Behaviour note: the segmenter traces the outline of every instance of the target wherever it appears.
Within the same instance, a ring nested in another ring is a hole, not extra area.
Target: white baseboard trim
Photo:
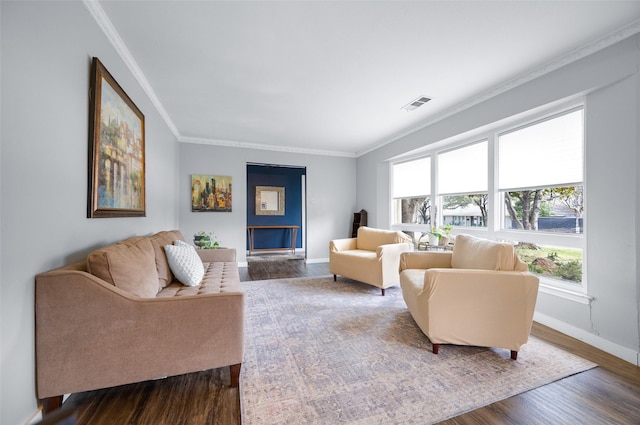
[[[638,352],[605,339],[582,329],[566,323],[554,318],[541,313],[536,312],[534,315],[534,320],[542,324],[550,327],[556,330],[586,343],[619,358],[640,367],[640,352]]]
[[[307,259],[306,262],[307,264],[320,263],[328,263],[329,261],[329,259],[327,258],[321,258],[319,259]]]
[[[42,420],[42,413],[41,409],[38,409],[37,411],[33,413],[29,419],[25,422],[25,425],[33,425],[37,423]]]

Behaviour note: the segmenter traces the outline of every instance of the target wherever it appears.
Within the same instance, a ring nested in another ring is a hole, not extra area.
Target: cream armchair
[[[531,330],[539,283],[539,279],[530,273],[526,265],[519,259],[512,245],[477,238],[467,235],[458,235],[452,252],[420,252],[402,253],[400,261],[400,281],[403,297],[414,320],[432,343],[434,354],[438,354],[440,344],[468,345],[505,348],[511,350],[511,358],[515,360],[521,346],[527,342]]]
[[[357,238],[338,239],[330,241],[330,271],[334,276],[334,282],[339,275],[381,288],[382,295],[385,296],[385,288],[399,284],[399,270],[400,254],[412,250],[413,246],[408,236],[398,231],[392,231],[363,227],[358,228]]]

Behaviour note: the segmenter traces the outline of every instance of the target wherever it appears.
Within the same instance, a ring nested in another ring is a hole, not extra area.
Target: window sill
[[[539,291],[543,293],[555,296],[569,300],[578,303],[586,305],[590,305],[593,297],[586,294],[578,290],[569,289],[561,288],[554,284],[541,278],[540,281]]]

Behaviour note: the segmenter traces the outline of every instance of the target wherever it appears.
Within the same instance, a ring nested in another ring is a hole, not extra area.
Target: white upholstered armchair
[[[458,235],[452,252],[420,252],[402,253],[400,263],[400,283],[404,299],[412,316],[420,328],[433,344],[433,352],[437,355],[440,344],[451,344],[506,348],[511,350],[511,358],[515,360],[520,347],[527,342],[531,330],[539,283],[539,279],[528,271],[527,266],[518,257],[512,245],[477,238],[467,235]]]
[[[330,241],[330,271],[334,276],[334,282],[339,274],[340,275],[381,288],[382,293],[384,297],[386,288],[399,284],[399,265],[401,253],[410,251],[414,248],[408,236],[398,231],[382,230],[363,226],[358,229],[357,238],[338,239]]]

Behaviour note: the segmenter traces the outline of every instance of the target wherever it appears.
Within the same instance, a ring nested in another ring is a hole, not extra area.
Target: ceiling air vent
[[[414,110],[419,107],[430,101],[431,99],[424,96],[422,96],[417,98],[408,104],[402,107],[401,109],[403,109],[408,112]]]

